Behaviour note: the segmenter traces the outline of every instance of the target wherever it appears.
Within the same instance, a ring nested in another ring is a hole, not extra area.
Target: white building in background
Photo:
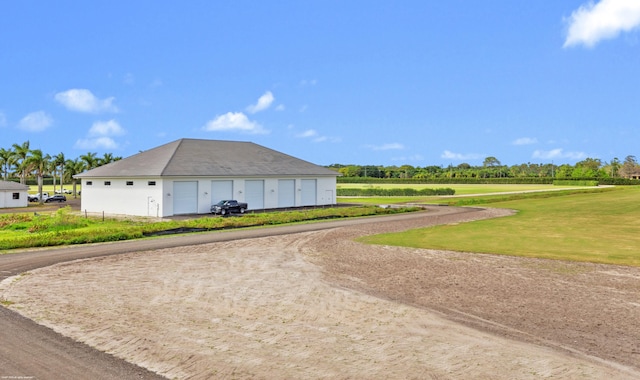
[[[85,212],[160,217],[184,214],[208,214],[212,204],[224,199],[233,199],[248,203],[248,210],[255,210],[336,204],[336,182],[337,172],[250,142],[191,139],[180,139],[135,155],[88,171],[75,176],[82,180],[81,209]]]
[[[29,186],[9,181],[0,181],[0,208],[5,208],[28,207],[28,194]]]

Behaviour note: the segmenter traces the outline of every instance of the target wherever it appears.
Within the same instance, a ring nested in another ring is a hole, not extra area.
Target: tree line
[[[75,196],[77,182],[73,176],[102,165],[122,159],[122,157],[117,157],[110,153],[105,153],[103,157],[97,157],[97,153],[90,152],[73,159],[68,159],[62,152],[55,155],[46,154],[40,149],[31,149],[29,140],[21,144],[14,143],[10,148],[0,147],[0,173],[3,180],[18,179],[20,183],[27,184],[35,179],[40,195],[42,191],[43,180],[46,176],[53,179],[54,192],[58,183],[61,187],[65,183],[72,183]]]
[[[596,158],[587,158],[573,165],[546,163],[542,164],[526,163],[511,166],[503,165],[495,156],[485,157],[482,165],[476,167],[464,162],[458,165],[414,167],[410,165],[395,166],[353,165],[333,164],[326,167],[340,172],[344,177],[429,180],[509,178],[516,179],[535,178],[574,179],[631,178],[636,179],[640,178],[640,165],[634,155],[627,155],[623,161],[615,158],[608,163]],[[62,152],[55,155],[46,154],[39,149],[31,149],[29,140],[21,144],[14,143],[10,148],[0,147],[0,177],[5,180],[18,180],[23,184],[36,183],[41,194],[44,177],[51,179],[55,190],[57,184],[72,183],[74,195],[76,191],[76,180],[74,176],[88,170],[122,159],[108,152],[99,158],[96,153],[90,152],[69,160]]]
[[[596,158],[587,158],[573,165],[567,164],[556,165],[552,163],[537,164],[527,163],[511,166],[503,165],[496,157],[486,157],[481,166],[473,166],[467,163],[462,163],[458,165],[416,167],[409,165],[395,166],[351,165],[333,164],[328,167],[339,172],[345,177],[418,179],[431,180],[473,178],[479,179],[486,178],[541,178],[569,179],[578,178],[582,179],[589,178],[597,179],[606,178],[640,178],[640,166],[635,156],[629,155],[622,162],[616,157],[608,163]]]

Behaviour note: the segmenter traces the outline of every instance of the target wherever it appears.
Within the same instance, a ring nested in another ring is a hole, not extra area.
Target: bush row
[[[431,189],[427,188],[423,189],[403,188],[394,189],[372,188],[346,188],[342,189],[340,187],[337,191],[337,196],[364,196],[362,197],[371,196],[424,196],[447,195],[455,195],[455,190],[450,188],[441,188]]]
[[[598,186],[599,182],[595,180],[583,180],[579,181],[571,180],[557,180],[553,182],[554,187],[555,186]]]
[[[636,179],[618,178],[602,178],[597,180],[600,185],[640,185],[640,180]]]
[[[37,178],[27,178],[26,181],[26,185],[34,186],[38,185]],[[53,185],[53,178],[51,177],[45,177],[47,178],[43,178],[43,186],[49,186]],[[20,183],[20,178],[15,177],[13,178],[8,178],[7,181],[16,182],[16,183]],[[59,182],[59,180],[57,177],[56,179],[56,185],[60,186]],[[65,186],[70,186],[71,184],[66,183]]]

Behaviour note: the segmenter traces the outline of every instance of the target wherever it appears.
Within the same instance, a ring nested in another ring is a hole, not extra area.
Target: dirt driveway
[[[640,269],[612,266],[356,244],[352,239],[358,236],[463,220],[445,217],[439,219],[420,218],[363,224],[301,233],[147,251],[59,264],[1,282],[0,297],[14,303],[9,307],[61,333],[170,378],[187,379],[235,378],[396,379],[530,379],[551,378],[574,379],[639,379],[640,375]],[[504,210],[484,210],[461,218],[474,219],[504,215]]]

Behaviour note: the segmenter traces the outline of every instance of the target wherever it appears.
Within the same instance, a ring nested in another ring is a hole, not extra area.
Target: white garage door
[[[295,206],[295,180],[291,179],[285,180],[278,180],[278,207],[291,207]]]
[[[248,203],[248,209],[256,210],[257,209],[264,209],[264,180],[246,180],[245,183],[245,202]]]
[[[303,179],[301,182],[301,203],[303,206],[316,205],[316,198],[317,200],[316,191],[316,179]]]
[[[198,209],[198,181],[175,181],[173,184],[173,201],[174,215],[181,214],[190,214],[197,213]]]
[[[233,181],[229,180],[215,180],[211,182],[211,203],[214,204],[220,201],[220,200],[235,199],[233,196]]]

